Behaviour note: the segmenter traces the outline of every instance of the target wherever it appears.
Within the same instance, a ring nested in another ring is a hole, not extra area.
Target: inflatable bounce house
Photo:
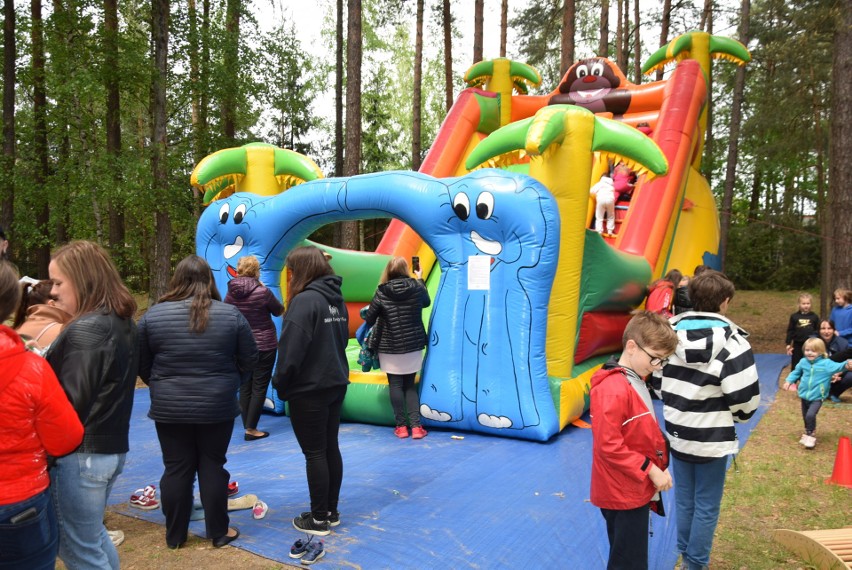
[[[469,87],[462,91],[442,125],[419,172],[385,172],[325,180],[313,160],[293,152],[260,143],[222,150],[203,159],[192,172],[192,185],[203,190],[206,207],[197,226],[197,253],[208,261],[223,293],[240,257],[253,254],[261,261],[261,279],[282,299],[286,294],[286,254],[323,225],[345,220],[393,218],[375,252],[356,252],[318,246],[332,254],[331,264],[342,277],[352,334],[362,322],[358,311],[372,300],[382,270],[391,256],[419,257],[433,304],[427,311],[429,342],[420,379],[421,411],[425,425],[542,441],[579,419],[587,408],[591,375],[612,354],[620,350],[622,332],[631,312],[643,303],[648,283],[671,268],[690,270],[698,264],[718,266],[719,223],[714,197],[699,169],[706,126],[706,93],[712,58],[724,58],[742,65],[751,59],[745,47],[733,40],[690,31],[656,52],[643,67],[647,74],[673,61],[678,63],[665,81],[632,85],[609,59],[591,58],[573,64],[554,91],[546,95],[527,95],[529,85],[538,85],[540,77],[532,67],[504,59],[477,63],[465,74]],[[358,345],[353,338],[350,348],[351,382],[342,413],[346,420],[393,425],[385,375],[379,370],[363,374],[357,364]],[[621,161],[637,176],[630,198],[616,203],[615,230],[604,234],[594,231],[595,202],[589,188]],[[268,403],[279,413],[285,408],[270,388]]]

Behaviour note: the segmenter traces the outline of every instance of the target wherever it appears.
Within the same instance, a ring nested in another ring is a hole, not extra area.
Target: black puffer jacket
[[[196,333],[189,330],[190,299],[160,303],[151,307],[139,323],[139,375],[150,388],[151,407],[148,416],[153,420],[166,423],[218,423],[232,419],[241,413],[235,396],[242,381],[247,380],[256,363],[258,351],[249,323],[236,307],[213,300],[209,309],[208,324],[204,332]]]
[[[422,280],[405,277],[391,280],[379,286],[365,314],[365,321],[371,327],[378,321],[376,332],[371,336],[372,342],[370,348],[380,353],[393,354],[402,354],[422,350],[427,344],[428,338],[422,319],[422,309],[431,305],[429,294]]]
[[[55,372],[69,400],[77,412],[85,430],[83,440],[76,452],[107,454],[125,453],[129,450],[128,433],[138,367],[137,328],[132,319],[124,319],[114,314],[89,313],[68,324],[51,346],[45,357]]]

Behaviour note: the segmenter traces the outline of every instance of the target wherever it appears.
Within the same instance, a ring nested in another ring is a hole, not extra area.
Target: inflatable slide
[[[430,340],[420,381],[421,414],[426,425],[544,441],[581,416],[587,408],[590,376],[619,346],[629,313],[643,302],[647,283],[674,266],[688,272],[697,264],[717,265],[719,230],[714,197],[699,169],[706,126],[706,88],[712,56],[743,64],[750,58],[744,47],[732,40],[691,31],[658,50],[645,65],[647,73],[674,60],[677,66],[665,81],[632,85],[609,59],[593,58],[577,62],[549,95],[526,95],[529,85],[539,84],[538,72],[523,64],[502,59],[478,63],[465,74],[469,84],[449,112],[419,172],[386,172],[326,180],[310,158],[260,143],[219,151],[201,161],[192,174],[192,184],[205,192],[206,209],[198,222],[197,253],[209,261],[220,289],[224,291],[240,257],[253,254],[261,261],[261,280],[284,298],[286,254],[323,225],[344,220],[392,218],[376,252],[354,252],[324,247],[336,272],[342,275],[352,333],[361,323],[358,311],[372,299],[382,269],[390,256],[419,257],[433,301],[427,320]],[[391,425],[393,421],[384,373],[362,373],[356,364],[357,342],[351,341],[352,380],[343,409],[345,419]],[[595,209],[588,189],[620,161],[638,176],[631,198],[617,206],[615,232],[602,235],[590,229]],[[285,407],[270,391],[271,405],[279,412]]]

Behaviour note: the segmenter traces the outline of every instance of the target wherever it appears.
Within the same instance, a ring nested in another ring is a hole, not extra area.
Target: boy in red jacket
[[[591,483],[591,503],[600,508],[605,520],[610,547],[607,569],[647,569],[649,512],[652,501],[659,500],[659,492],[672,488],[672,479],[669,473],[667,443],[656,419],[645,379],[650,373],[663,367],[678,345],[677,336],[668,321],[658,314],[645,311],[635,315],[627,325],[623,338],[624,351],[617,362],[610,361],[591,378],[590,409],[592,420],[593,448]]]

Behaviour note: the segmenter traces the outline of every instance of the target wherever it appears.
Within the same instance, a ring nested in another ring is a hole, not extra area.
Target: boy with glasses
[[[660,501],[659,492],[672,488],[672,478],[668,471],[667,442],[657,422],[645,378],[653,372],[662,369],[677,346],[677,336],[668,321],[659,314],[645,311],[636,314],[627,325],[623,337],[624,349],[618,361],[610,361],[591,378],[590,411],[592,418],[593,452],[590,501],[600,509],[606,524],[610,548],[607,569],[648,569],[649,514],[652,502]]]
[[[707,568],[722,497],[728,458],[739,451],[734,423],[749,421],[757,408],[760,400],[758,377],[752,351],[744,331],[724,316],[735,290],[730,280],[719,271],[707,270],[690,281],[688,289],[694,308],[671,319],[679,341],[676,351],[661,372],[655,372],[654,384],[664,403],[665,427],[671,446],[677,517],[677,547],[682,556],[681,568],[691,570]]]

